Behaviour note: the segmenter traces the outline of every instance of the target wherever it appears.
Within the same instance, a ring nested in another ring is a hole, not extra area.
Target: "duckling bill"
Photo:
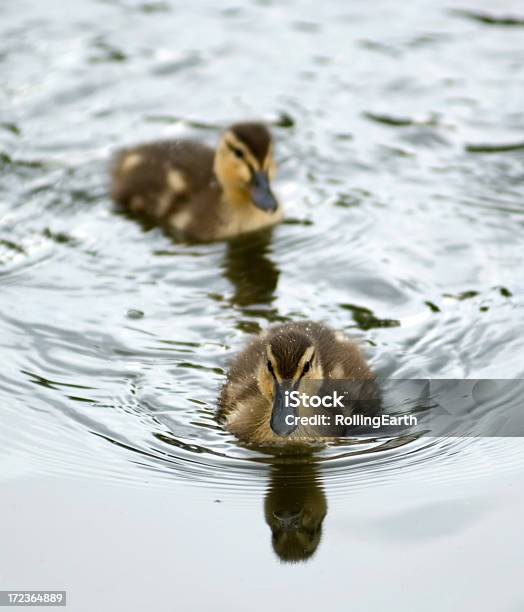
[[[380,398],[373,374],[357,345],[344,334],[320,323],[305,321],[289,323],[270,328],[253,339],[236,357],[231,363],[226,382],[219,397],[219,416],[226,428],[244,442],[262,446],[303,446],[304,442],[319,441],[319,437],[346,435],[345,427],[334,427],[331,423],[325,428],[313,427],[302,423],[296,403],[288,401],[291,392],[324,395],[328,389],[337,388],[333,381],[343,381],[343,386],[353,394],[349,396],[358,399],[349,409],[353,411],[358,403],[359,412],[376,413],[380,408]],[[328,401],[322,408],[300,403],[300,415],[320,416],[332,415],[337,407]],[[344,403],[342,413],[349,410]]]
[[[276,224],[282,219],[282,210],[272,190],[271,184],[276,172],[271,135],[266,126],[260,123],[247,122],[234,124],[224,132],[215,150],[201,143],[189,140],[158,141],[123,150],[116,155],[112,170],[111,192],[114,200],[129,212],[164,226],[167,230],[188,239],[200,241],[222,240]]]

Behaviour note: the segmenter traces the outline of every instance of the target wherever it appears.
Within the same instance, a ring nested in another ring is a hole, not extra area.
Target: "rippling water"
[[[429,531],[446,533],[451,546],[472,545],[472,526],[487,505],[503,511],[512,539],[523,534],[510,532],[523,507],[524,449],[520,439],[400,438],[359,440],[324,449],[309,463],[290,462],[239,446],[213,419],[228,360],[250,335],[275,321],[309,318],[323,320],[358,337],[379,376],[396,378],[524,378],[524,112],[520,103],[524,78],[524,10],[519,2],[419,2],[409,5],[382,0],[372,4],[261,1],[219,4],[201,0],[186,7],[169,2],[83,1],[5,3],[0,8],[0,447],[3,458],[2,479],[12,487],[23,477],[35,482],[67,482],[66,495],[81,495],[86,477],[114,486],[134,485],[129,504],[160,491],[169,498],[175,490],[186,506],[200,503],[201,495],[243,505],[242,531],[232,529],[235,511],[222,517],[229,542],[245,539],[259,572],[278,573],[252,522],[272,533],[276,557],[319,545],[321,525],[327,542],[305,567],[340,574],[329,534],[351,545],[344,521],[349,506],[360,517],[361,535],[389,559],[391,541],[385,533],[407,533],[420,518],[411,503],[419,494],[431,504]],[[285,206],[287,222],[269,232],[224,244],[176,244],[157,229],[146,228],[113,211],[107,193],[107,163],[111,152],[122,145],[162,136],[190,136],[214,143],[222,128],[235,119],[262,118],[273,124],[279,175],[275,188]],[[521,610],[523,600],[511,571],[493,579],[506,595],[501,610]],[[452,579],[448,608],[425,602],[424,609],[458,609],[458,602],[468,601],[468,583]],[[286,524],[316,522],[296,544],[278,530]],[[403,609],[420,609],[429,586],[423,580]],[[481,586],[476,609],[491,609],[494,598]],[[448,504],[470,503],[475,521]],[[435,561],[430,549],[417,549],[429,566]],[[213,521],[213,512],[197,511],[201,522]],[[361,609],[382,609],[375,599]],[[178,562],[191,556],[184,544]],[[118,534],[117,518],[106,526]],[[47,495],[35,492],[36,505]],[[312,599],[322,602],[321,588]]]

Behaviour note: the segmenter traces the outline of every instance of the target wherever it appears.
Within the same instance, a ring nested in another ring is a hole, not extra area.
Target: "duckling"
[[[358,406],[360,413],[375,413],[379,410],[380,399],[374,376],[357,345],[342,332],[337,332],[322,323],[304,321],[288,323],[270,328],[253,339],[233,360],[219,398],[219,418],[227,429],[244,442],[260,446],[276,446],[299,449],[305,444],[314,447],[326,436],[346,435],[346,428],[334,427],[331,422],[325,429],[293,422],[289,417],[308,416],[321,413],[319,409],[308,410],[303,403],[298,410],[286,398],[287,393],[294,389],[311,395],[330,388],[330,381],[343,380],[344,388],[350,390],[349,398],[359,398],[350,405],[350,413]],[[328,414],[336,414],[336,411],[323,410]]]
[[[276,172],[271,135],[266,126],[260,123],[246,122],[233,125],[222,134],[216,151],[206,145],[190,140],[161,141],[144,144],[118,152],[113,163],[111,193],[114,201],[133,214],[162,225],[169,231],[190,240],[207,241],[226,239],[278,223],[282,218],[282,210],[273,193],[270,184]]]

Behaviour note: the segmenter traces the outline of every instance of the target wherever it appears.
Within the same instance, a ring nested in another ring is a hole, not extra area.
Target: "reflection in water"
[[[224,276],[233,284],[234,292],[230,300],[231,304],[239,307],[244,314],[253,314],[252,306],[261,305],[270,305],[273,301],[280,271],[268,255],[270,249],[272,230],[270,229],[238,238],[228,242],[223,266],[224,270]],[[278,319],[276,309],[264,310],[264,315],[270,320]]]
[[[202,588],[198,607],[224,608],[227,602],[209,600],[219,577],[206,575],[206,568],[230,569],[228,552],[250,550],[253,559],[237,586],[257,596],[251,608],[266,609],[281,594],[258,588],[262,576],[272,577],[279,562],[268,548],[271,536],[278,559],[296,562],[291,569],[329,576],[344,594],[345,556],[327,541],[343,537],[353,516],[346,501],[358,491],[359,537],[355,544],[355,577],[363,586],[380,574],[391,578],[377,607],[428,608],[439,593],[429,576],[411,583],[407,604],[401,587],[418,562],[434,567],[434,554],[448,543],[458,552],[444,568],[456,609],[472,595],[461,570],[478,571],[477,538],[494,570],[482,603],[489,609],[516,609],[523,596],[515,573],[496,561],[503,558],[518,571],[517,540],[489,539],[492,522],[465,525],[449,534],[454,517],[432,512],[433,528],[415,529],[424,504],[446,508],[450,499],[505,511],[491,517],[517,534],[523,477],[524,451],[519,439],[438,438],[421,432],[388,438],[377,435],[339,441],[310,459],[316,466],[267,468],[274,456],[242,445],[214,421],[215,399],[223,377],[220,367],[235,343],[281,315],[324,320],[338,329],[357,332],[378,374],[384,378],[485,379],[465,400],[451,389],[440,403],[443,426],[451,416],[475,435],[489,427],[510,436],[521,424],[517,383],[490,384],[489,378],[523,379],[523,217],[522,110],[515,102],[523,56],[517,15],[485,14],[466,17],[449,13],[442,1],[395,4],[395,29],[387,27],[392,3],[323,3],[236,2],[241,13],[225,15],[201,1],[186,4],[158,0],[76,3],[76,11],[64,11],[59,1],[29,2],[27,10],[1,10],[0,61],[11,77],[0,84],[0,180],[0,359],[0,441],[3,477],[44,491],[46,479],[63,476],[71,483],[84,478],[121,491],[131,507],[164,490],[166,502],[187,487],[175,516],[167,508],[150,524],[168,530],[172,520],[185,522],[176,546],[156,546],[158,565],[185,569],[206,514],[212,524],[223,514],[230,547],[224,550],[222,533],[179,597],[194,600],[196,582],[211,585],[211,593]],[[277,189],[286,194],[286,216],[298,215],[308,227],[289,220],[271,231],[228,243],[172,246],[157,228],[151,231],[111,214],[106,192],[106,152],[121,144],[181,136],[213,141],[223,123],[278,113],[293,111],[294,129],[278,131],[277,146],[282,170]],[[291,593],[297,607],[325,606],[325,589],[312,583]],[[255,531],[234,531],[251,518],[253,500],[263,538]],[[354,609],[373,610],[366,588],[357,589]],[[136,537],[124,522],[130,549],[156,539]],[[119,557],[89,558],[108,573]],[[173,25],[159,8],[173,5],[178,36],[173,40]],[[319,544],[326,502],[331,506],[323,543]],[[316,33],[293,25],[298,20],[318,24]],[[210,494],[227,502],[218,506],[199,502]],[[160,597],[169,597],[170,582],[158,581]],[[386,406],[402,412],[404,404],[388,396]],[[103,515],[107,533],[120,526]],[[36,504],[28,523],[44,516]],[[201,34],[195,52],[195,17]],[[438,57],[436,78],[427,79]],[[282,48],[294,49],[282,62]],[[305,306],[299,287],[308,288]]]
[[[272,532],[272,543],[274,551],[283,562],[292,562],[304,561],[312,557],[320,542],[323,521],[327,511],[327,503],[315,464],[306,464],[273,466],[271,473],[271,480],[266,494],[264,506],[265,519]]]

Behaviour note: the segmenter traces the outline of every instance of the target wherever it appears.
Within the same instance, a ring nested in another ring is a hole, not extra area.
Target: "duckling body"
[[[219,399],[219,416],[226,428],[244,442],[262,446],[304,447],[304,443],[323,442],[318,436],[345,435],[347,431],[330,427],[324,430],[303,425],[289,425],[287,419],[291,413],[284,400],[287,392],[293,389],[322,393],[330,381],[342,381],[359,386],[358,396],[360,400],[368,401],[367,410],[377,411],[380,402],[379,393],[374,381],[374,376],[357,345],[344,334],[336,331],[321,323],[305,321],[289,323],[270,328],[253,339],[232,361],[227,378]],[[299,412],[305,415],[304,410],[302,405]]]
[[[118,152],[113,165],[111,191],[113,199],[131,213],[162,225],[169,231],[188,239],[203,241],[226,239],[278,223],[282,218],[282,210],[271,190],[270,183],[275,173],[271,137],[266,127],[258,123],[240,123],[230,127],[222,136],[216,151],[206,145],[190,140],[161,141],[144,144]]]

